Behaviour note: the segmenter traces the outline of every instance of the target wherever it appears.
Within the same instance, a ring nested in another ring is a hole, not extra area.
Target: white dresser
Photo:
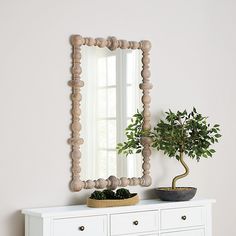
[[[106,208],[89,208],[84,205],[32,209],[26,209],[21,212],[25,215],[25,235],[28,236],[114,236],[118,235],[123,236],[212,236],[212,215],[211,211],[213,200],[206,199],[204,200],[194,200],[186,202],[166,202],[155,200],[142,200],[138,205],[126,207]]]

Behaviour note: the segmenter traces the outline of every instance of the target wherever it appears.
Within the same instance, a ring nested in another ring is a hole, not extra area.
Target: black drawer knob
[[[79,229],[80,231],[84,231],[85,229],[85,227],[84,226],[80,226]]]
[[[134,225],[138,225],[139,222],[137,220],[133,222]]]
[[[185,215],[181,217],[182,220],[186,220],[187,218]]]

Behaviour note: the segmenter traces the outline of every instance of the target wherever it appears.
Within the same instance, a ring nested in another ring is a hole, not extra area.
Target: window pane
[[[104,117],[102,118],[107,117],[107,93],[106,89],[99,89],[98,92],[97,103],[98,107],[97,112],[97,117]],[[96,101],[93,102],[96,104]]]
[[[98,153],[97,164],[96,173],[97,171],[97,176],[99,176],[99,178],[107,178],[107,152],[105,151],[99,151]]]
[[[136,111],[137,108],[135,103],[134,100],[135,102],[134,98],[135,100],[135,95],[133,86],[127,86],[127,103],[126,101],[127,107],[127,116],[129,117],[133,116]]]
[[[116,147],[116,120],[109,120],[108,123],[108,148],[111,149],[115,149]]]
[[[108,153],[108,174],[107,176],[113,175],[117,176],[117,164],[116,153],[115,151],[111,151],[109,152]]]
[[[100,178],[106,178],[111,175],[117,175],[117,165],[116,160],[117,162],[116,156],[116,152],[114,151],[100,151],[98,152],[97,167],[97,176]]]
[[[107,75],[106,72],[107,74],[106,69],[106,58],[104,57],[100,57],[102,58],[98,58],[97,63],[97,74],[98,86],[106,86],[107,82],[106,79]]]
[[[98,123],[97,138],[98,148],[107,148],[107,121],[105,120],[99,120]]]
[[[116,117],[116,88],[111,88],[107,89],[107,97],[108,107],[107,116],[110,117]]]
[[[134,51],[130,51],[132,52],[127,53],[127,69],[126,73],[127,77],[127,83],[130,84],[134,83],[135,75],[135,56]]]
[[[117,84],[116,83],[116,56],[109,56],[111,57],[107,57],[107,75],[108,79],[107,77],[108,81],[107,81],[108,86],[113,85]]]
[[[141,169],[142,161],[142,155],[140,154],[132,154],[128,156],[126,160],[127,162],[127,177],[140,176],[142,175],[142,167]]]

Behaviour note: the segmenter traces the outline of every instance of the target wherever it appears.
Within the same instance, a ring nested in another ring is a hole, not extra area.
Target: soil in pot
[[[157,194],[160,199],[164,201],[187,201],[192,199],[195,195],[197,191],[197,188],[189,187],[179,187],[172,189],[174,188],[166,187],[156,188],[157,192]]]

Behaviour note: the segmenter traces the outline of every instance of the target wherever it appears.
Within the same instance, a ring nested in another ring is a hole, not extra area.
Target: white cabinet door
[[[204,230],[202,229],[198,230],[194,230],[184,231],[177,232],[167,233],[162,233],[161,236],[204,236]]]

